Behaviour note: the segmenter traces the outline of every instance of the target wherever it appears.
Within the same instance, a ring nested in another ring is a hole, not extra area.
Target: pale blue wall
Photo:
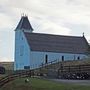
[[[64,60],[77,60],[78,57],[80,57],[80,59],[86,58],[88,56],[81,54],[73,54],[63,53],[59,53],[45,52],[38,52],[32,51],[31,53],[31,57],[32,63],[31,61],[32,65],[31,63],[31,68],[35,68],[40,66],[42,63],[45,64],[45,56],[48,55],[48,62],[55,61],[55,60],[60,61],[62,61],[62,56],[64,56]]]
[[[15,57],[14,70],[20,70],[24,69],[24,66],[30,66],[31,69],[36,68],[37,68],[43,63],[45,63],[45,55],[48,55],[48,62],[54,61],[57,60],[61,61],[62,60],[62,56],[64,56],[64,60],[77,60],[77,57],[80,57],[80,59],[88,57],[86,55],[80,54],[76,54],[62,53],[58,53],[48,52],[44,52],[30,51],[30,46],[28,44],[24,34],[21,30],[17,30],[16,32],[15,30]]]
[[[15,57],[14,70],[19,70],[24,69],[24,66],[30,66],[30,47],[29,47],[26,39],[23,32],[21,30],[17,30],[16,32],[15,30]]]

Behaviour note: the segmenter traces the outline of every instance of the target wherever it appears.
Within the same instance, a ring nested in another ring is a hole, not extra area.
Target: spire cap
[[[17,29],[22,30],[29,30],[33,31],[33,29],[28,19],[28,16],[26,14],[22,14],[21,17],[21,19],[15,30],[19,30]]]

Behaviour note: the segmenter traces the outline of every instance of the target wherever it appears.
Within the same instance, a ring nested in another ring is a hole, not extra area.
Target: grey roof
[[[33,33],[28,33],[24,32],[25,34],[25,36],[32,51],[50,52],[65,53],[74,53],[78,54],[76,53],[82,54],[86,53],[88,48],[88,43],[84,36],[83,37],[69,36],[54,35],[47,34]]]
[[[29,21],[27,16],[22,16],[20,21],[16,28],[16,31],[18,29],[22,30],[23,29],[28,30],[32,30],[33,32],[33,29]]]

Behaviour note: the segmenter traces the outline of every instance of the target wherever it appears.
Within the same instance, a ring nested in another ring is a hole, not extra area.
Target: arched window
[[[62,61],[64,61],[64,56],[62,56]]]
[[[78,55],[77,59],[80,60],[80,57]]]
[[[20,46],[20,56],[23,56],[24,52],[24,46],[22,46],[24,45]]]
[[[45,55],[45,62],[47,65],[48,61],[48,55]]]

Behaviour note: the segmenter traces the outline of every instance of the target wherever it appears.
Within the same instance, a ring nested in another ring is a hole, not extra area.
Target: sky
[[[14,31],[23,13],[27,15],[34,30],[34,32],[41,33],[47,33],[52,34],[65,35],[78,36],[82,36],[83,32],[88,41],[90,42],[90,0],[0,0],[0,61],[14,61],[14,54],[15,48],[14,50],[15,40],[15,31]]]

